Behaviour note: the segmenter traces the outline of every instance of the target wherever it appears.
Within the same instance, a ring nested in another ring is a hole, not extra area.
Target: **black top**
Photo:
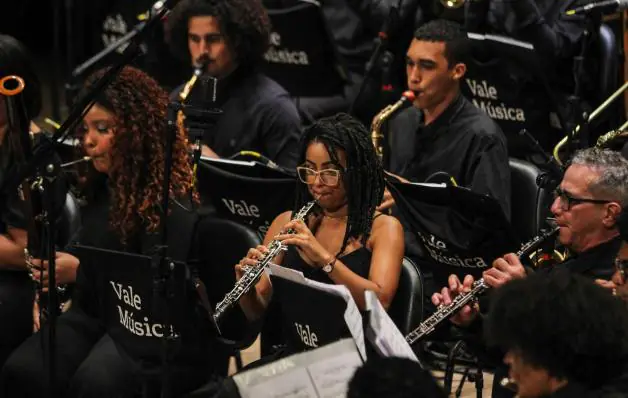
[[[319,347],[346,337],[350,337],[344,318],[345,304],[341,298],[325,294],[273,276],[272,280],[274,300],[278,299],[287,347],[286,354],[299,352]],[[303,273],[305,277],[322,283],[335,284],[323,270],[311,268],[298,253],[294,246],[290,246],[283,261],[283,266]],[[371,252],[365,247],[361,247],[338,258],[344,265],[363,278],[368,278],[371,260]]]
[[[477,108],[460,94],[439,117],[428,125],[423,124],[423,113],[415,107],[408,108],[393,116],[384,128],[389,146],[388,157],[385,162],[389,171],[415,182],[427,182],[434,173],[443,171],[454,177],[458,185],[466,187],[477,193],[488,195],[498,200],[507,218],[510,218],[510,172],[505,138],[500,128],[482,111]]]
[[[145,276],[131,270],[123,275],[114,275],[95,260],[91,261],[85,251],[70,247],[68,251],[81,256],[73,300],[73,310],[80,310],[101,324],[103,330],[111,336],[120,354],[139,365],[142,370],[150,374],[158,371],[161,361],[162,338],[154,335],[155,330],[160,333],[163,328],[158,320],[165,317],[157,307],[143,304],[154,301],[150,294],[141,297],[131,289],[135,286],[149,287],[147,291],[152,291],[153,276],[150,272]],[[193,290],[191,281],[186,280],[187,295],[176,300],[177,305],[183,301],[187,303],[182,310],[176,309],[171,318],[179,337],[172,345],[173,358],[170,364],[173,372],[184,372],[202,367],[209,368],[209,360],[213,345],[212,330]],[[137,254],[151,255],[160,241],[158,233],[140,233],[129,239],[126,245],[121,243],[117,235],[109,226],[109,200],[107,192],[103,192],[82,211],[83,227],[79,233],[77,241],[80,245]],[[168,219],[168,236],[169,256],[175,261],[183,262],[194,255],[194,249],[190,247],[196,222],[196,215],[175,202],[170,208],[172,213]],[[117,286],[117,280],[109,281],[118,276],[131,280],[127,286]],[[113,295],[120,295],[117,308],[112,307],[116,299]],[[142,303],[136,302],[136,295]]]
[[[214,125],[203,127],[203,142],[221,157],[229,157],[243,150],[257,151],[282,166],[289,168],[295,167],[297,160],[297,146],[301,131],[301,122],[297,109],[286,91],[275,82],[257,71],[245,68],[239,68],[228,77],[218,82],[216,102],[211,105],[222,110],[222,114],[218,116]],[[196,103],[195,93],[193,89],[185,103]],[[171,94],[171,99],[177,98],[182,85]]]
[[[619,236],[608,241],[598,245],[584,252],[574,255],[559,265],[555,266],[556,269],[566,268],[570,271],[592,279],[601,279],[610,280],[615,271],[615,259],[619,251],[622,242]]]

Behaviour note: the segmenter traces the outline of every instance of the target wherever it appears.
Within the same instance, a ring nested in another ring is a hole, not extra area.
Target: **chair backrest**
[[[537,235],[543,225],[544,221],[548,214],[551,197],[551,194],[544,189],[539,187],[537,183],[537,178],[541,173],[540,169],[531,163],[526,161],[514,158],[510,158],[509,163],[511,174],[511,207],[513,210],[511,218],[511,222],[514,230],[518,236],[522,241],[526,241]]]
[[[66,195],[66,199],[63,207],[62,212],[57,224],[57,244],[61,247],[66,246],[82,226],[80,209],[78,201],[72,193],[68,191]]]
[[[342,93],[346,78],[346,72],[336,51],[335,45],[319,5],[314,2],[303,1],[294,6],[280,9],[267,9],[273,28],[270,39],[270,47],[264,57],[265,61],[262,66],[262,70],[271,78],[281,85],[294,97],[323,97]]]
[[[597,51],[597,58],[599,65],[599,85],[596,91],[598,95],[597,101],[600,103],[610,96],[616,89],[618,85],[618,80],[619,54],[617,40],[613,30],[606,24],[602,23],[599,28],[596,45]]]
[[[400,331],[405,336],[422,321],[423,315],[423,277],[418,267],[406,256],[403,260],[399,282],[396,294],[392,302],[388,311],[389,315]]]
[[[199,249],[199,276],[206,284],[210,301],[215,305],[235,285],[235,272],[234,267],[247,253],[249,249],[261,244],[261,240],[255,232],[250,228],[231,220],[214,217],[207,217],[199,221],[196,234]]]

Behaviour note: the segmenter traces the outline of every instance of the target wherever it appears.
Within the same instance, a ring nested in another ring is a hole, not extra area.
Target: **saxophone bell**
[[[413,102],[416,97],[415,91],[408,90],[403,93],[401,98],[395,103],[386,107],[376,115],[372,122],[371,127],[372,131],[371,134],[371,138],[377,155],[381,162],[383,159],[383,152],[384,150],[383,145],[384,135],[381,129],[384,122],[392,116],[396,112],[405,105]]]

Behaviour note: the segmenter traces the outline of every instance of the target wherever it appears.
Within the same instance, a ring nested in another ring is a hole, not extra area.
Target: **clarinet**
[[[418,341],[418,340],[431,333],[444,321],[448,319],[466,305],[474,301],[489,288],[482,277],[474,282],[470,291],[456,296],[450,304],[439,306],[436,312],[425,320],[415,329],[406,336],[406,341],[411,345]],[[556,227],[551,230],[536,236],[531,240],[524,244],[516,254],[520,258],[532,254],[542,244],[547,240],[555,237],[559,231],[560,227]]]
[[[237,281],[233,289],[225,295],[225,296],[217,305],[214,311],[213,317],[216,322],[222,317],[226,311],[235,305],[241,297],[252,289],[260,278],[266,267],[281,251],[287,250],[287,246],[278,240],[273,240],[268,246],[268,252],[262,258],[257,261],[256,265],[245,267],[244,273],[240,280]],[[312,208],[317,203],[314,201],[310,201],[299,210],[299,212],[291,219],[303,221]],[[289,229],[286,233],[293,233],[294,229]]]

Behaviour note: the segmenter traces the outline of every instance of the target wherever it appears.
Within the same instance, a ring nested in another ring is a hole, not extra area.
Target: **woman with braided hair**
[[[273,262],[301,272],[309,278],[320,282],[347,286],[360,310],[365,308],[364,291],[373,290],[385,308],[389,306],[397,289],[404,249],[403,230],[398,220],[375,210],[382,198],[384,189],[383,169],[377,158],[367,131],[362,124],[344,113],[331,117],[320,119],[305,130],[300,145],[297,190],[294,210],[295,214],[305,203],[315,200],[317,204],[304,221],[291,220],[292,211],[281,213],[271,224],[262,246],[252,248],[236,267],[236,278],[241,278],[244,266],[254,265],[267,250],[266,246],[273,240],[278,239],[289,246],[287,252],[276,257]],[[281,309],[288,352],[300,351],[317,346],[311,339],[303,339],[303,328],[308,325],[311,336],[325,334],[325,330],[316,330],[313,324],[297,326],[289,314],[302,313],[319,317],[327,326],[331,321],[319,296],[313,295],[311,301],[306,295],[295,292],[290,287],[263,276],[257,286],[240,300],[240,305],[248,319],[252,321],[261,318],[271,299],[277,300]],[[295,233],[286,234],[290,228]],[[343,336],[328,336],[334,339]],[[310,312],[309,305],[315,306]]]
[[[103,273],[103,268],[111,264],[100,264],[94,255],[85,250],[85,246],[134,254],[152,255],[161,241],[162,193],[166,152],[168,94],[152,78],[136,68],[126,66],[96,100],[76,131],[85,155],[92,157],[85,187],[87,203],[81,210],[82,228],[70,246],[57,254],[56,267],[58,278],[66,282],[76,282],[70,310],[59,317],[56,324],[57,360],[54,397],[135,397],[142,388],[160,388],[162,338],[167,332],[161,307],[144,303],[145,297],[129,291],[129,287],[152,285],[154,275],[128,272],[126,292],[132,299],[115,301],[114,294],[121,298],[123,287],[115,287],[117,274]],[[179,336],[169,362],[171,396],[177,396],[201,386],[213,373],[210,360],[214,341],[207,315],[197,310],[198,298],[190,289],[184,298],[185,308],[172,317],[171,323]],[[184,133],[178,131],[173,146],[168,223],[168,255],[173,261],[186,262],[194,255],[193,235],[196,224],[196,214],[189,210],[194,199],[191,170]],[[48,341],[48,327],[44,324],[41,331],[18,348],[8,360],[0,379],[0,396],[25,396],[42,397],[46,392],[43,341]],[[102,70],[88,79],[83,91],[88,92],[106,71]],[[149,390],[148,396],[157,396],[158,390]],[[128,306],[134,312],[124,312]],[[182,326],[179,319],[186,319]]]

